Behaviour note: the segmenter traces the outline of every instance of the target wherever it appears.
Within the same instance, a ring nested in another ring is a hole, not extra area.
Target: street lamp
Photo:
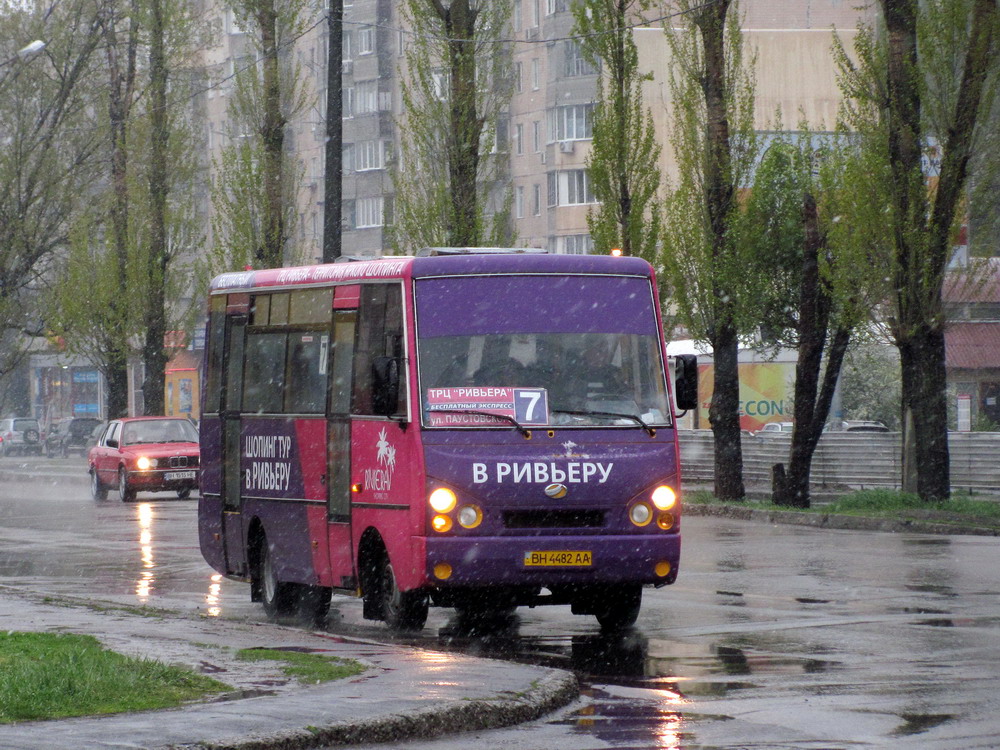
[[[16,61],[30,57],[45,48],[46,42],[39,40],[34,40],[19,50],[15,55],[0,63],[0,67],[16,62]]]

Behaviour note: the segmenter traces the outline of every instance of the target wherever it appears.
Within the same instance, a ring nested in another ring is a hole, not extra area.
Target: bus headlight
[[[144,471],[148,470],[156,465],[155,460],[149,458],[145,456],[140,456],[136,462],[137,469]]]
[[[670,510],[676,504],[677,498],[675,491],[669,486],[665,485],[660,485],[651,493],[651,500],[657,509],[663,511]]]
[[[450,512],[457,505],[457,499],[455,493],[449,489],[445,488],[438,488],[433,491],[428,498],[429,504],[434,511],[441,514]]]
[[[637,526],[645,526],[651,522],[653,515],[651,508],[644,502],[638,502],[632,506],[629,512],[629,517],[633,524]]]
[[[471,505],[466,505],[459,510],[457,518],[460,525],[465,528],[470,529],[477,527],[482,522],[482,512],[477,506]]]

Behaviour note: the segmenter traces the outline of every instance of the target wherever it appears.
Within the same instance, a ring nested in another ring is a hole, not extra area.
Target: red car
[[[132,501],[140,491],[175,491],[179,498],[186,498],[198,485],[200,448],[197,429],[189,420],[181,418],[157,417],[136,417],[111,421],[94,446],[89,450],[88,457],[92,495],[95,500],[105,500],[109,488],[116,487],[122,501]]]

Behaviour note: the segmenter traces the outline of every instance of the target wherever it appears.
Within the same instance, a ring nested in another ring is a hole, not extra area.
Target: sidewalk
[[[70,632],[97,636],[107,648],[129,655],[182,664],[231,685],[234,691],[213,702],[176,709],[61,720],[0,725],[0,748],[7,750],[51,750],[57,748],[200,748],[254,750],[303,748],[433,737],[448,733],[499,727],[531,720],[573,701],[580,691],[574,675],[558,670],[397,646],[271,624],[256,624],[111,605],[97,601],[47,598],[0,586],[0,628],[5,630]],[[304,649],[364,663],[369,669],[355,677],[314,686],[300,686],[267,662],[238,662],[234,656],[238,649],[254,647]]]

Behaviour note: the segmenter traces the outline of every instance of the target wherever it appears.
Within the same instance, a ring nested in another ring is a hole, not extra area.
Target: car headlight
[[[156,463],[156,459],[151,459],[145,456],[140,456],[136,462],[137,469],[141,471],[145,471],[155,467]]]

